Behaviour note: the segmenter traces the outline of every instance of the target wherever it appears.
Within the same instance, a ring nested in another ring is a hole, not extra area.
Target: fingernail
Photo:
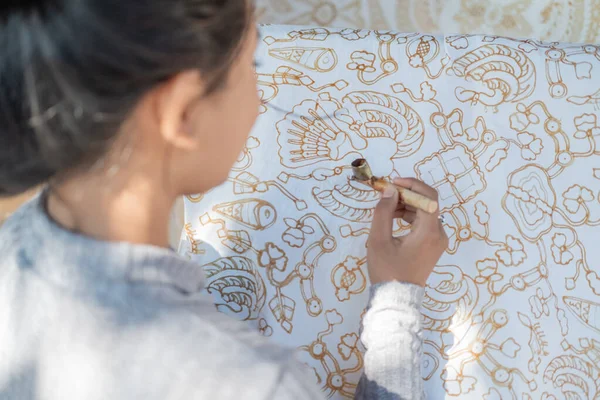
[[[395,194],[396,190],[394,186],[389,184],[387,184],[382,194],[382,197],[385,198],[392,198]]]

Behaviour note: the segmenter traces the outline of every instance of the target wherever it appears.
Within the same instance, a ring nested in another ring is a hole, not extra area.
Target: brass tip
[[[366,159],[360,158],[355,160],[351,163],[354,179],[361,181],[368,181],[373,178],[373,174]]]

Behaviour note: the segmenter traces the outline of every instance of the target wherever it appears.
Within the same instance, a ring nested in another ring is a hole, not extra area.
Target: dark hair
[[[0,196],[18,194],[46,182],[56,176],[97,160],[108,150],[120,127],[143,94],[158,84],[185,70],[198,69],[207,81],[209,93],[218,89],[226,76],[250,23],[252,10],[247,1],[241,0],[37,0],[3,0],[0,11]]]

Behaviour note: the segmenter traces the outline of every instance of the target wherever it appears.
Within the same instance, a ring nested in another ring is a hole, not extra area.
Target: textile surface
[[[406,32],[453,33],[477,33],[576,42],[598,43],[600,39],[600,0],[431,0],[427,1],[417,0],[257,0],[257,10],[260,23],[281,24],[294,24],[372,29],[388,29]]]
[[[261,333],[299,350],[301,359],[313,369],[315,382],[332,398],[351,397],[363,366],[357,332],[367,298],[366,241],[377,193],[350,179],[350,162],[359,157],[367,158],[376,176],[415,176],[438,189],[450,245],[428,282],[422,313],[426,330],[422,371],[429,398],[508,399],[598,398],[600,383],[600,295],[598,229],[600,222],[600,52],[598,46],[561,44],[481,35],[437,36],[388,32],[268,26],[262,29],[262,41],[257,57],[260,94],[263,101],[260,118],[227,183],[203,195],[186,198],[186,225],[179,252],[201,263],[208,277],[208,289],[222,311],[253,324]],[[403,236],[411,227],[396,222],[395,233]]]

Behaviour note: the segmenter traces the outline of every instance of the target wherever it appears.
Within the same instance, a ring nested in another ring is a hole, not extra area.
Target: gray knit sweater
[[[97,241],[62,229],[50,220],[44,210],[40,197],[21,208],[0,229],[0,399],[23,400],[71,400],[142,399],[147,400],[206,399],[320,399],[322,395],[294,359],[293,352],[270,343],[243,324],[216,312],[209,296],[202,294],[203,276],[201,268],[170,251],[156,247]],[[361,338],[366,347],[365,370],[356,396],[360,399],[413,399],[421,397],[420,358],[421,340],[419,307],[424,290],[417,286],[394,282],[372,287],[369,310],[366,314]]]

